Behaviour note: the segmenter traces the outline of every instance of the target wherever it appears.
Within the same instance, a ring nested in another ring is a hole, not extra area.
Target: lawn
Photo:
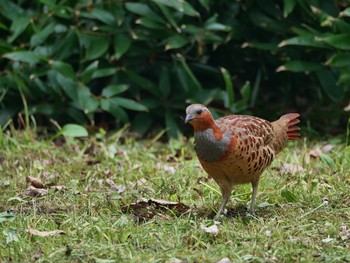
[[[233,262],[320,262],[350,262],[350,148],[345,146],[345,138],[334,138],[325,142],[314,142],[304,138],[288,145],[262,177],[257,199],[257,218],[246,217],[246,208],[250,201],[251,185],[236,186],[227,207],[227,214],[217,226],[217,231],[204,231],[215,223],[212,219],[221,202],[218,186],[212,180],[208,180],[193,151],[193,140],[184,139],[161,143],[157,139],[141,141],[121,132],[106,137],[102,132],[85,139],[54,140],[40,138],[33,132],[13,132],[1,134],[0,143],[0,262],[206,262],[215,262],[227,257]]]

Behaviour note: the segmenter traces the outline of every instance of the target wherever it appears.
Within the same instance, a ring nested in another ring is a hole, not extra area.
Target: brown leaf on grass
[[[46,188],[44,184],[42,183],[40,179],[33,177],[29,176],[27,177],[26,178],[26,187],[30,186],[30,185],[36,188],[42,188],[40,189]]]
[[[34,186],[30,186],[26,188],[25,195],[33,197],[40,197],[48,194],[48,190],[47,189],[43,189],[32,187]]]
[[[347,229],[347,226],[343,224],[343,225],[340,226],[340,230],[339,235],[342,241],[350,241],[350,229]]]
[[[45,237],[50,236],[54,236],[62,234],[64,234],[64,231],[62,230],[45,231],[39,231],[35,229],[31,228],[28,228],[26,231],[27,233],[38,236]]]
[[[57,191],[61,191],[65,189],[65,186],[59,185],[53,185],[48,188],[53,189],[55,189]]]
[[[149,219],[153,218],[157,212],[157,210],[163,210],[170,209],[174,211],[178,214],[182,214],[189,210],[188,206],[180,202],[173,202],[165,200],[153,199],[151,199],[147,201],[141,201],[123,207],[122,210],[124,213],[129,211],[133,213],[135,215],[142,218]]]
[[[299,165],[297,165],[289,163],[285,163],[281,165],[279,171],[283,174],[290,174],[295,175],[293,174],[301,173],[305,172],[305,169]]]
[[[319,147],[311,150],[310,151],[310,156],[314,158],[318,158],[322,153],[322,151]]]
[[[215,236],[218,235],[219,231],[219,229],[217,225],[218,224],[214,224],[211,226],[207,227],[203,225],[200,226],[201,230],[204,232]]]
[[[125,192],[126,188],[124,185],[117,185],[112,181],[114,180],[109,179],[105,179],[106,182],[109,186],[112,191],[117,191],[115,192],[121,193]]]
[[[314,148],[315,149],[310,150],[310,156],[314,158],[318,158],[322,153],[326,153],[332,150],[335,146],[336,145],[328,144],[322,147],[323,148],[318,147]]]

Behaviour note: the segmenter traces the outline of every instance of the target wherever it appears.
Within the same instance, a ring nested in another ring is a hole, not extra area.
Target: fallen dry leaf
[[[217,263],[231,263],[231,260],[229,258],[225,257],[226,258],[223,258],[216,262]]]
[[[27,187],[31,185],[36,188],[46,188],[44,184],[42,183],[40,179],[33,177],[29,176],[27,177],[26,178],[26,187]]]
[[[341,224],[340,229],[339,235],[342,241],[347,241],[349,240],[350,242],[350,230],[349,228],[348,230],[346,225],[342,225]]]
[[[322,151],[319,147],[311,150],[310,151],[310,155],[315,158],[318,158],[322,153]]]
[[[161,163],[157,163],[156,168],[157,170],[161,169],[165,171],[171,173],[169,174],[174,174],[175,172],[175,167],[167,165],[162,165]]]
[[[219,231],[218,226],[216,224],[212,224],[214,225],[207,227],[203,225],[200,226],[201,230],[204,232],[215,236],[218,235]]]
[[[39,231],[35,229],[31,228],[28,228],[26,231],[27,233],[38,236],[45,237],[50,236],[54,236],[62,234],[64,234],[64,231],[62,230],[45,231]]]
[[[124,213],[129,211],[141,218],[150,219],[154,217],[158,210],[171,209],[179,214],[185,213],[185,212],[189,210],[188,206],[182,203],[178,202],[173,202],[165,200],[153,199],[151,199],[147,201],[141,201],[123,207],[122,210]]]
[[[326,153],[332,150],[335,146],[336,145],[328,144],[323,147],[322,148],[322,152],[325,153]]]
[[[57,191],[61,191],[65,189],[65,186],[57,185],[53,185],[48,188],[53,189],[55,189]]]
[[[48,194],[48,190],[47,189],[43,189],[32,187],[34,186],[30,186],[26,188],[25,195],[33,197],[38,197],[43,196]]]
[[[289,163],[285,163],[280,166],[280,172],[283,174],[290,174],[295,175],[293,174],[301,173],[305,172],[305,169],[299,165],[297,165]]]
[[[108,179],[105,180],[106,182],[109,186],[112,191],[117,191],[115,192],[121,193],[125,192],[126,188],[124,185],[117,185],[112,181],[114,180]]]

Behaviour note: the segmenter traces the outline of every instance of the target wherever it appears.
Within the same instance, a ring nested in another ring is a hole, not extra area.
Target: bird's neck
[[[223,135],[219,128],[216,125],[204,130],[198,130],[194,132],[195,138],[195,150],[199,158],[208,161],[216,161],[222,158],[230,143],[230,138],[227,136],[223,136]]]

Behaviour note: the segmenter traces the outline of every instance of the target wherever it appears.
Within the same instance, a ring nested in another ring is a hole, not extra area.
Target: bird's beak
[[[185,124],[186,124],[195,118],[195,116],[190,114],[187,114],[185,120]]]

